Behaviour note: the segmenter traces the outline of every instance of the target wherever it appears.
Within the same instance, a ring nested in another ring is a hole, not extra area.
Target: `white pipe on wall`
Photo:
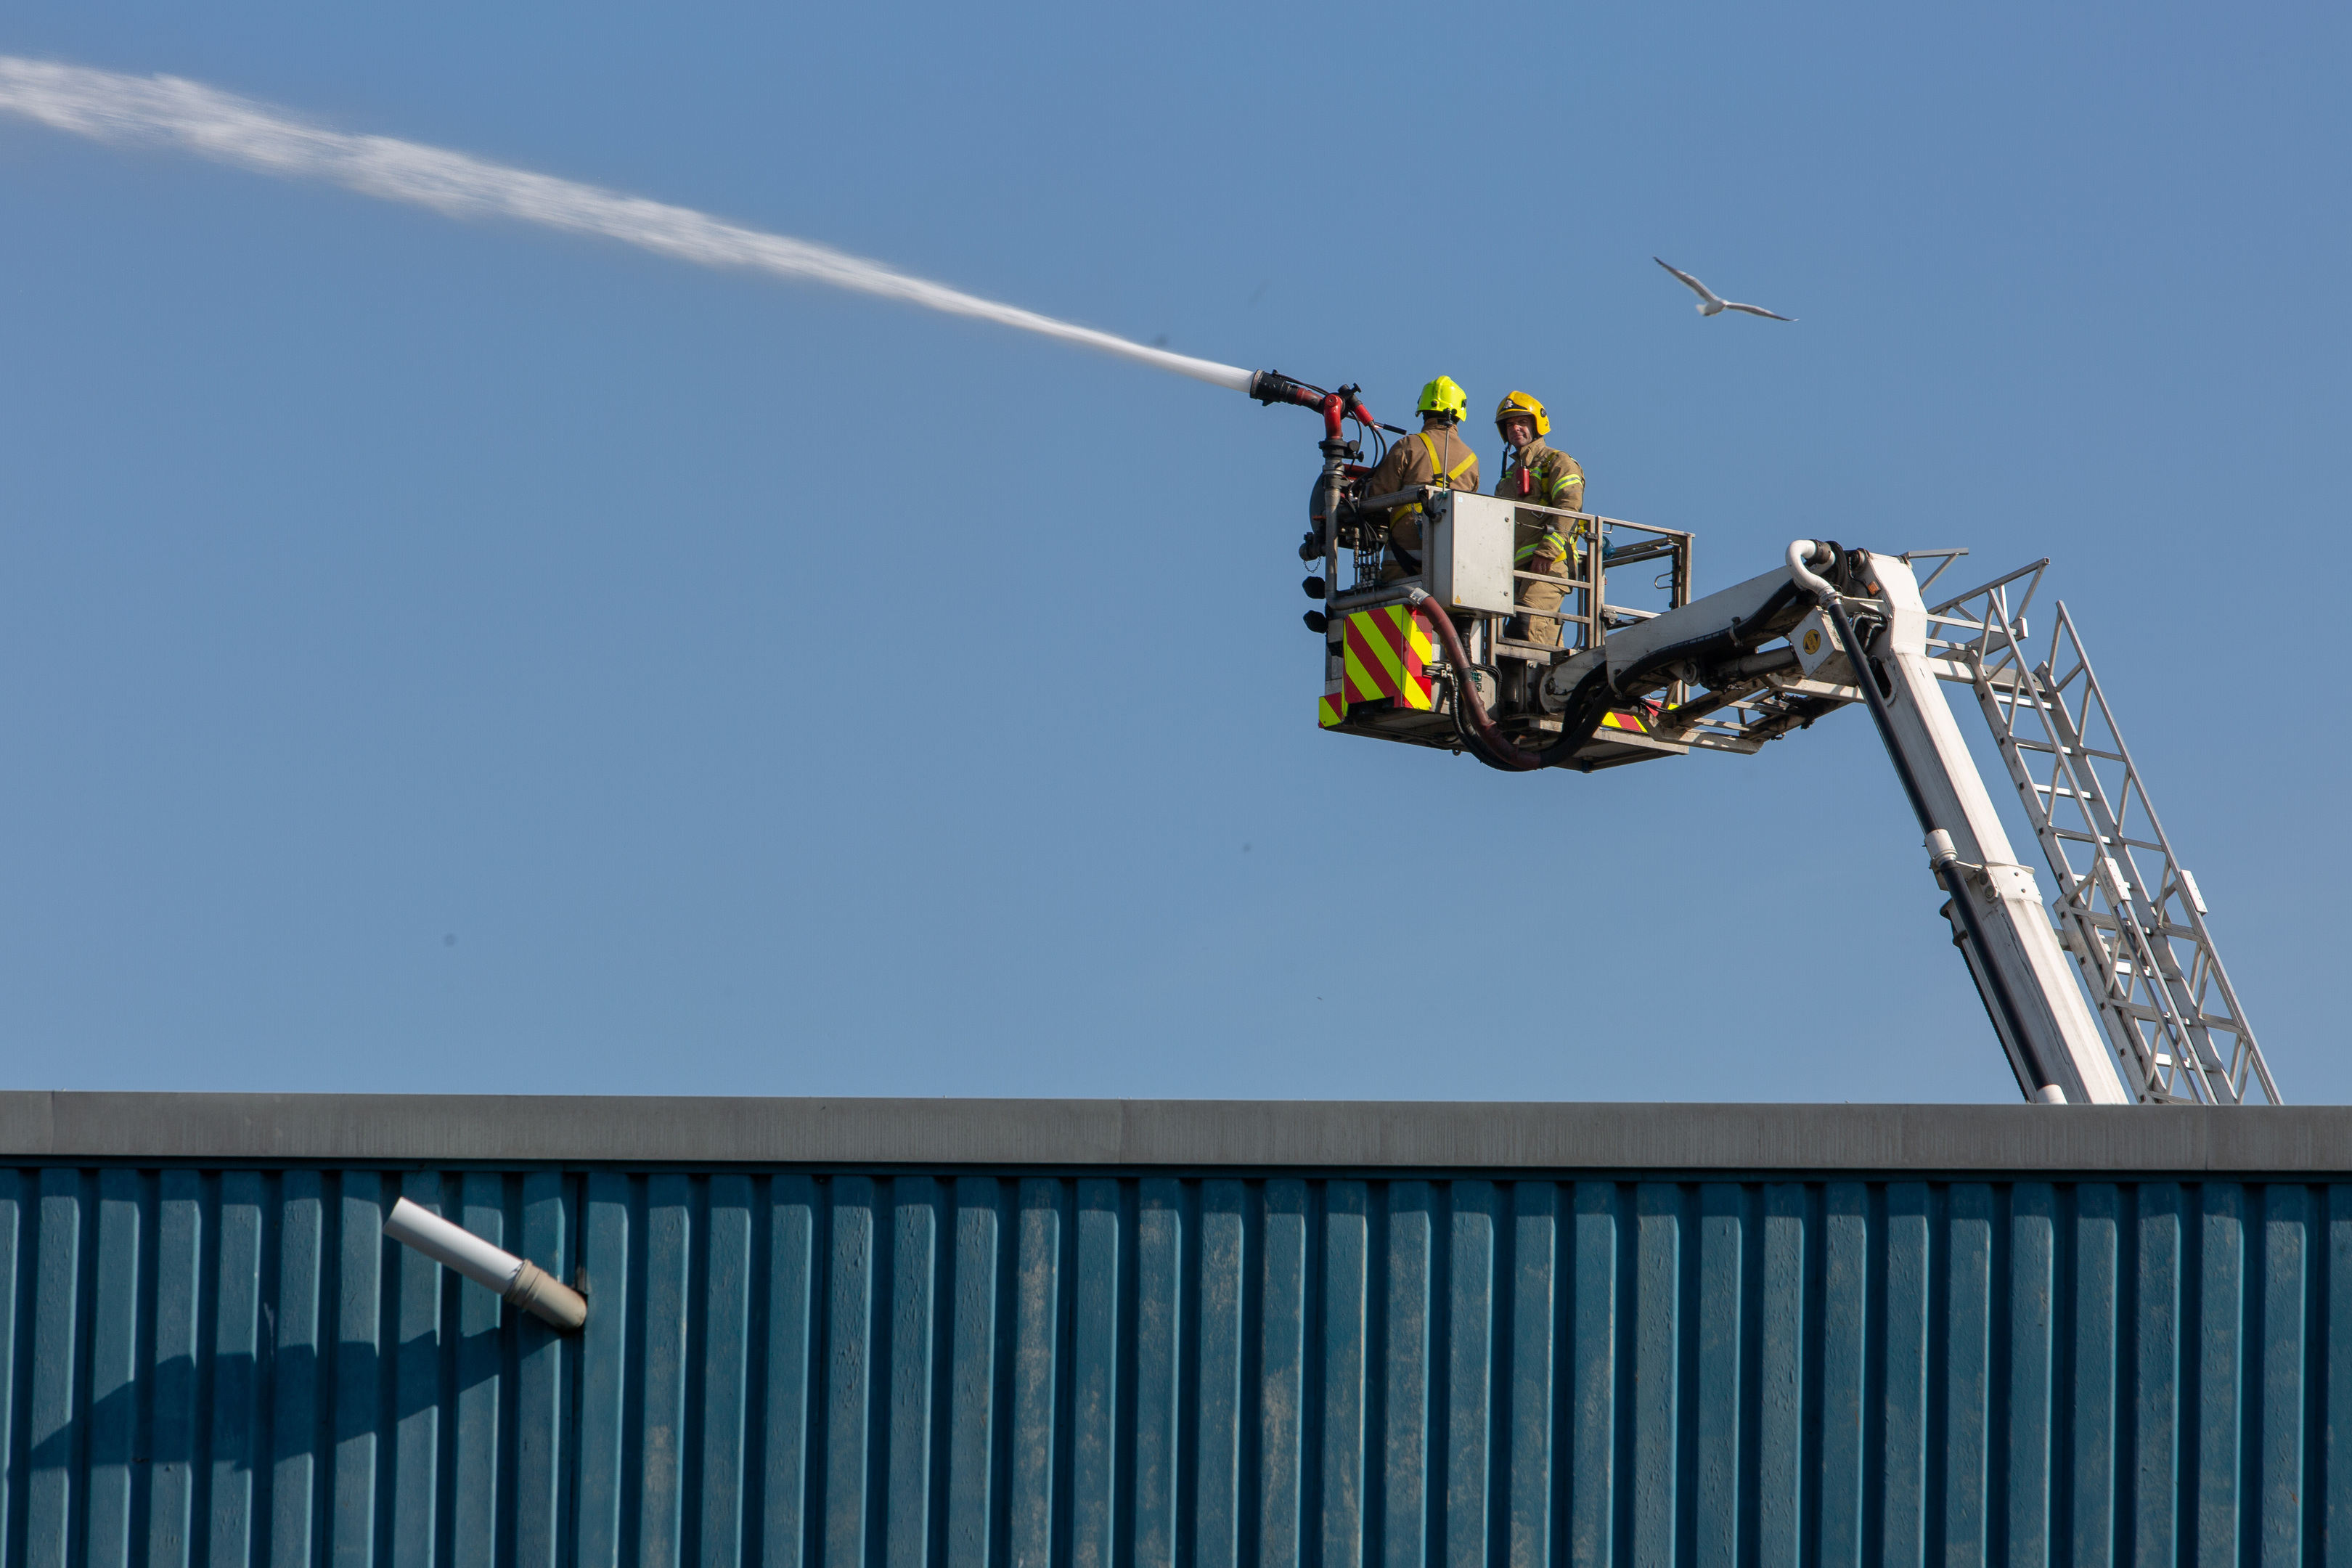
[[[579,1330],[584,1323],[588,1309],[584,1298],[530,1261],[504,1250],[403,1197],[397,1200],[383,1225],[383,1234],[469,1279],[562,1331]]]

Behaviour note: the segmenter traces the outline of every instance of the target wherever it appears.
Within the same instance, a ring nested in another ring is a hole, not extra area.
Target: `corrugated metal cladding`
[[[5,1563],[11,1568],[489,1568],[489,1564],[725,1568],[1405,1568],[1553,1564],[2288,1563],[2352,1553],[2352,1463],[2330,1448],[2352,1405],[2352,1187],[2257,1183],[1443,1181],[575,1171],[198,1170],[54,1166],[0,1173]],[[404,1194],[589,1285],[591,1326],[565,1342],[378,1235],[385,1206]]]

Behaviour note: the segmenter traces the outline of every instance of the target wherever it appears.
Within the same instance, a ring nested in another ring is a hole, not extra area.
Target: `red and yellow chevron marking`
[[[1623,731],[1643,734],[1649,734],[1649,727],[1643,716],[1636,712],[1613,710],[1603,716],[1601,727]]]
[[[1345,620],[1342,700],[1349,703],[1392,698],[1398,707],[1424,710],[1434,709],[1434,681],[1424,671],[1434,652],[1426,629],[1408,605],[1391,605],[1353,613]]]
[[[1335,727],[1344,721],[1347,710],[1347,700],[1343,691],[1326,693],[1318,702],[1318,725],[1327,728]]]

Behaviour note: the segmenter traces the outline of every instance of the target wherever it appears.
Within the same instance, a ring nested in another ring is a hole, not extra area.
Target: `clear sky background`
[[[1528,778],[1315,729],[1321,670],[1293,554],[1315,462],[1313,417],[1004,330],[153,153],[0,122],[0,1016],[11,1088],[2009,1101],[2017,1090],[1947,931],[1907,809],[1865,715],[1851,710],[1762,753]],[[11,5],[0,52],[193,78],[328,120],[677,202],[1206,358],[1364,386],[1391,419],[1432,374],[1454,374],[1480,415],[1512,386],[1546,397],[1598,510],[1696,531],[1702,590],[1768,570],[1799,534],[1891,550],[1966,544],[1971,583],[2041,555],[2082,626],[2288,1099],[2352,1095],[2341,1013],[2347,742],[2334,697],[2345,662],[2352,16],[2339,7],[1130,7],[100,6]],[[1701,320],[1652,254],[1802,321]]]

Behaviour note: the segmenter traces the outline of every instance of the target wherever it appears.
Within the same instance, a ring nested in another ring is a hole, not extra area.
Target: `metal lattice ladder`
[[[2282,1100],[2214,945],[2198,885],[2173,852],[2063,600],[2057,603],[2046,658],[2035,665],[2024,651],[2028,610],[2048,558],[1934,606],[1929,613],[1929,651],[1948,665],[1940,675],[1972,687],[2058,885],[2055,910],[2062,942],[2074,954],[2127,1078],[2142,1102],[2239,1104]],[[1913,552],[1915,557],[1946,556],[1928,582],[1962,552]]]

